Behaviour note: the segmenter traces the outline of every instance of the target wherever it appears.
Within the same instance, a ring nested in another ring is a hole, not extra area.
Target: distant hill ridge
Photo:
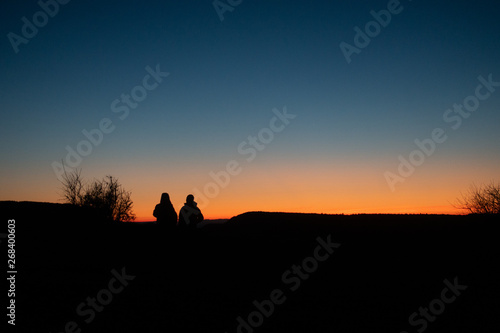
[[[228,220],[214,220],[207,224],[218,228],[222,227],[231,229],[241,227],[271,231],[284,228],[291,229],[300,229],[304,226],[315,228],[330,227],[334,225],[341,228],[360,228],[368,230],[375,228],[380,229],[388,228],[395,229],[414,227],[418,229],[425,228],[445,228],[451,223],[455,226],[473,221],[491,219],[486,216],[462,215],[407,214],[365,214],[347,215],[339,214],[333,215],[325,214],[252,211],[235,216]],[[92,227],[103,227],[104,222],[99,214],[91,209],[63,203],[35,202],[30,201],[0,201],[0,212],[4,219],[17,219],[24,220],[33,227],[40,226],[47,227],[46,221],[50,221],[50,226],[65,227],[73,226]]]
[[[44,221],[50,221],[51,224],[56,225],[63,225],[67,223],[72,223],[73,225],[84,224],[91,224],[94,222],[100,223],[102,219],[96,211],[85,207],[79,207],[74,205],[63,203],[35,202],[31,201],[0,201],[0,211],[3,217],[9,219],[20,219],[30,221],[34,221],[28,223],[38,223]]]
[[[333,223],[337,225],[351,226],[355,225],[369,227],[375,225],[379,227],[400,225],[402,222],[411,224],[415,223],[422,224],[426,224],[431,223],[435,225],[437,224],[448,223],[452,221],[456,222],[470,220],[478,216],[434,214],[356,214],[352,215],[336,214],[295,213],[279,212],[270,212],[254,211],[244,213],[231,218],[227,223],[242,225],[258,225],[277,226],[298,224],[321,225],[326,223],[330,225]],[[438,217],[440,222],[435,222]]]

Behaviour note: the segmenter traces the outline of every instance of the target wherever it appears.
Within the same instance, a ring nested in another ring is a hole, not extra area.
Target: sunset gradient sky
[[[83,129],[91,133],[104,120],[106,130],[77,165],[86,179],[101,178],[108,174],[115,176],[126,189],[131,191],[137,220],[153,220],[152,211],[162,192],[168,192],[177,211],[181,208],[187,194],[193,193],[207,218],[227,218],[251,210],[329,213],[459,213],[452,205],[470,185],[500,180],[500,87],[484,85],[478,77],[500,83],[500,24],[497,1],[463,2],[397,1],[244,1],[219,16],[212,1],[121,1],[74,1],[51,8],[53,16],[26,42],[13,47],[11,32],[22,37],[23,16],[31,23],[42,7],[35,1],[5,1],[0,4],[0,23],[2,38],[0,45],[0,83],[1,141],[0,200],[61,202],[60,184],[52,165],[67,158],[67,147],[85,149]],[[418,148],[414,141],[430,139],[434,128],[441,128],[446,136],[412,173],[391,188],[385,176],[386,171],[398,175],[399,155],[407,159]],[[339,45],[344,42],[355,47],[355,26],[364,31],[366,24],[375,20],[371,12],[385,10],[395,8],[390,21],[361,48],[347,60]],[[477,89],[481,83],[479,103],[459,125],[443,116],[455,104],[474,103]],[[220,176],[230,163],[234,172],[227,177]],[[277,115],[285,111],[290,117],[282,121]],[[219,185],[209,173],[220,173]],[[133,93],[140,101],[124,101]]]

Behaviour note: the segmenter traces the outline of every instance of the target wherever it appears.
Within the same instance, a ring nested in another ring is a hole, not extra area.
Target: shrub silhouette
[[[76,170],[70,173],[64,172],[62,183],[63,197],[66,202],[79,206],[92,208],[98,210],[106,221],[119,222],[126,222],[135,220],[135,215],[132,211],[133,203],[131,199],[131,192],[126,191],[118,182],[118,178],[108,175],[101,180],[96,180],[86,185],[81,175],[81,170]]]
[[[500,183],[498,184],[492,183],[485,185],[479,187],[475,185],[472,185],[466,194],[462,194],[462,198],[458,199],[458,208],[467,210],[471,213],[476,214],[500,214]]]

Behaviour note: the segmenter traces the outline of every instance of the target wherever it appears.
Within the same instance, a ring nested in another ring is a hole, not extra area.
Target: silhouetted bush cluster
[[[83,207],[89,207],[98,211],[106,221],[123,222],[133,221],[136,218],[132,211],[133,203],[131,199],[131,192],[126,191],[118,182],[117,178],[109,175],[100,180],[96,180],[86,185],[81,175],[81,170],[77,170],[70,173],[65,173],[63,177],[62,184],[63,196],[66,202]]]
[[[492,183],[479,187],[475,185],[472,185],[468,192],[464,195],[462,195],[462,198],[458,200],[459,208],[467,210],[471,213],[476,214],[500,214],[500,183],[496,185],[493,181]]]

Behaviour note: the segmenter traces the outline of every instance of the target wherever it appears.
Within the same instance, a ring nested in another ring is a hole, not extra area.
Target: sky
[[[69,171],[77,167],[88,181],[112,174],[131,194],[138,221],[153,220],[152,212],[163,192],[168,192],[177,211],[181,208],[187,195],[192,193],[206,218],[228,218],[247,211],[275,211],[324,213],[458,213],[455,200],[472,185],[499,181],[500,151],[500,26],[497,1],[455,2],[417,0],[387,1],[271,1],[267,0],[173,1],[10,1],[0,3],[0,113],[0,200],[61,202],[60,166],[64,163]]]

